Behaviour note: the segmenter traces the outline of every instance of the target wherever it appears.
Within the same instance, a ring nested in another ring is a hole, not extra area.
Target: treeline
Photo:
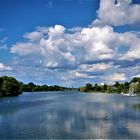
[[[0,96],[15,96],[21,94],[23,93],[21,92],[28,92],[43,91],[55,91],[70,90],[76,90],[73,88],[68,88],[56,85],[52,86],[49,86],[45,84],[46,85],[37,85],[31,82],[27,84],[25,84],[22,82],[17,81],[14,77],[8,76],[1,76],[0,79]]]
[[[102,85],[98,85],[97,83],[93,85],[94,84],[88,83],[84,86],[83,86],[78,89],[82,92],[99,92],[114,93],[119,93],[124,92],[122,93],[127,93],[130,91],[128,90],[133,88],[136,93],[140,95],[140,78],[138,77],[133,78],[130,82],[121,83],[117,82],[115,84],[111,85],[104,84]]]
[[[49,86],[45,84],[43,85],[37,85],[31,82],[27,84],[22,83],[24,82],[19,82],[20,87],[20,91],[24,92],[28,92],[43,91],[59,91],[70,90],[74,90],[74,88],[69,88],[56,85],[52,86]]]
[[[23,92],[28,92],[45,91],[57,91],[74,90],[78,90],[75,88],[68,88],[56,85],[52,86],[49,86],[45,84],[43,85],[37,85],[31,82],[27,84],[25,84],[22,82],[17,81],[14,77],[7,76],[4,76],[0,77],[0,96],[15,96],[21,94]],[[129,82],[122,83],[116,82],[115,84],[111,85],[106,85],[108,84],[101,85],[88,83],[84,86],[79,88],[80,91],[83,92],[98,92],[115,93],[119,93],[123,92],[124,93],[128,93],[129,91],[129,89],[134,89],[135,92],[140,95],[140,78],[136,77]]]

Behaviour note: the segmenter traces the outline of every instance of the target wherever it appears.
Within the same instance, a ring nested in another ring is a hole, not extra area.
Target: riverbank
[[[94,84],[88,83],[86,85],[79,88],[79,91],[84,92],[99,92],[100,94],[100,92],[104,93],[103,92],[112,94],[119,93],[130,93],[128,92],[133,90],[136,94],[137,92],[137,95],[140,95],[140,78],[136,77],[134,78],[130,81],[129,82],[121,83],[117,82],[111,85],[105,84],[96,84],[98,83]]]

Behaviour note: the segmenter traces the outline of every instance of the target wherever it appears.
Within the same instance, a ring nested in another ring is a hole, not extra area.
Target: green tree
[[[3,81],[1,85],[1,92],[3,96],[9,96],[16,95],[20,94],[20,89],[19,82],[13,77],[12,77],[5,76],[1,77]]]
[[[134,82],[130,84],[130,90],[134,89],[134,91],[138,94],[140,94],[140,83],[138,82],[134,83]]]
[[[92,91],[93,87],[92,89],[92,84],[88,83],[86,85],[86,91]]]
[[[101,91],[101,86],[100,86],[96,83],[93,87],[94,91],[97,92]]]
[[[107,84],[104,84],[103,87],[103,88],[104,93],[107,89]]]
[[[83,92],[87,92],[86,89],[85,85],[84,87],[83,85],[81,88],[80,86],[80,91]]]
[[[134,77],[131,81],[130,83],[136,83],[136,82],[140,83],[140,78],[138,77]]]
[[[35,89],[36,85],[32,82],[29,82],[28,85],[28,89],[31,91],[35,91]]]
[[[126,81],[123,85],[123,88],[121,92],[126,93],[130,92],[129,91],[129,85],[131,85],[127,82]]]
[[[0,96],[2,96],[2,86],[3,80],[0,76]]]

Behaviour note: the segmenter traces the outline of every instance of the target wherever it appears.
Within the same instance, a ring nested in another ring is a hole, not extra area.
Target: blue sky
[[[48,26],[46,27],[53,26],[59,24],[69,28],[76,26],[86,26],[92,22],[96,15],[96,11],[98,6],[99,6],[99,3],[94,3],[94,0],[75,0],[77,1],[71,0],[19,0],[10,0],[12,1],[6,0],[1,0],[0,7],[1,28],[6,28],[7,32],[12,38],[10,41],[11,42],[17,41],[25,32],[28,32],[33,31],[36,26]]]
[[[14,76],[19,80],[25,82],[31,81],[40,84],[47,84],[52,85],[56,84],[66,86],[79,86],[89,82],[94,83],[113,83],[117,81],[123,82],[128,81],[135,76],[140,76],[139,69],[140,71],[140,25],[140,19],[139,15],[140,11],[140,4],[139,0],[10,0],[0,0],[0,75],[9,75]]]

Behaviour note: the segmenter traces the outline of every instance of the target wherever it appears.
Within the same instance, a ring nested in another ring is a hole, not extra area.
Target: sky
[[[98,84],[106,83],[111,84],[117,82],[123,82],[130,81],[133,77],[140,76],[140,15],[139,17],[140,9],[140,0],[0,0],[0,76],[6,75],[15,77],[20,81],[27,83],[32,81],[37,84],[60,85],[70,87],[78,87],[87,83],[100,83]]]

